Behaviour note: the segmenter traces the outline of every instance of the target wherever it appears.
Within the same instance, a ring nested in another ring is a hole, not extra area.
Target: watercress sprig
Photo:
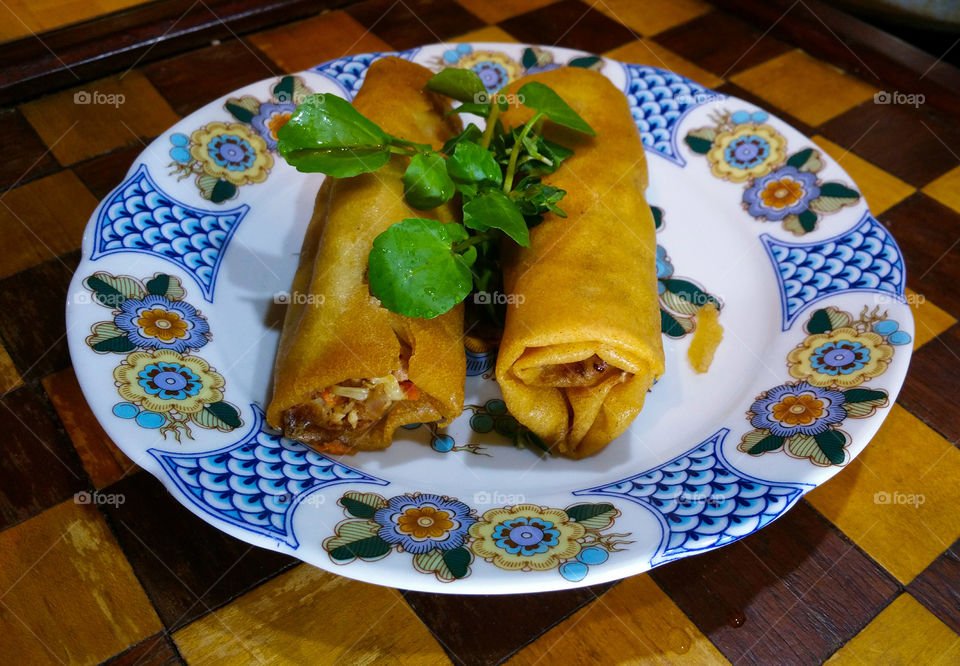
[[[430,79],[426,88],[462,103],[451,113],[470,113],[487,119],[483,132],[472,123],[438,150],[391,135],[358,112],[348,101],[331,94],[310,95],[277,133],[279,153],[298,170],[345,178],[378,170],[395,154],[410,158],[403,176],[404,196],[411,208],[427,211],[444,204],[459,194],[463,224],[419,217],[396,222],[376,237],[368,259],[368,279],[371,293],[389,310],[406,316],[431,318],[449,311],[473,290],[486,291],[501,283],[497,247],[507,239],[525,247],[530,243],[529,228],[539,223],[547,212],[566,218],[559,204],[566,192],[543,184],[540,177],[554,172],[573,152],[544,138],[540,129],[546,120],[592,136],[595,131],[549,87],[535,81],[523,85],[513,99],[535,111],[530,119],[518,128],[504,128],[499,116],[509,102],[503,94],[489,94],[478,75],[471,70],[445,69]],[[503,320],[488,300],[488,313],[495,323]]]

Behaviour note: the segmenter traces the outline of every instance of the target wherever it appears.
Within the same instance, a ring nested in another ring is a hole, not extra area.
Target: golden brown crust
[[[544,131],[549,138],[576,151],[557,172],[543,178],[543,182],[568,192],[559,205],[569,217],[545,216],[544,222],[532,229],[530,248],[508,247],[503,254],[505,288],[509,294],[524,295],[517,306],[508,308],[505,331],[498,356],[496,375],[511,414],[566,456],[579,458],[596,452],[625,430],[642,408],[646,392],[664,368],[656,284],[654,222],[643,195],[648,179],[642,145],[625,98],[602,74],[578,68],[564,68],[525,77],[507,88],[508,95],[530,80],[549,85],[591,125],[598,135],[591,137],[546,123]],[[535,380],[546,366],[581,362],[595,355],[623,373],[606,373],[594,387],[551,386]],[[519,126],[531,116],[530,108],[514,107],[502,116],[505,126]]]

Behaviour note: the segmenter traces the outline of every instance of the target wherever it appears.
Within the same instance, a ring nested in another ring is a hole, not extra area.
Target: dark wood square
[[[893,579],[812,508],[803,501],[776,522],[744,540],[697,557],[688,558],[653,570],[652,576],[659,585],[733,663],[821,663],[867,624],[889,601],[899,588]]]
[[[897,402],[954,443],[960,442],[960,406],[957,399],[957,387],[960,374],[960,324],[956,324],[936,338],[928,342],[912,356],[910,368]]]
[[[767,61],[792,49],[789,45],[774,38],[761,30],[722,11],[712,11],[693,20],[654,36],[653,40],[700,66],[724,78]]]
[[[7,393],[0,400],[0,430],[3,434],[2,454],[0,458],[0,529],[29,518],[52,506],[70,498],[91,485],[76,453],[60,425],[53,408],[39,384],[30,383]]]
[[[613,49],[637,38],[631,30],[595,9],[588,3],[583,3],[576,0],[564,0],[511,18],[497,24],[521,42],[558,46],[582,50],[597,54]]]
[[[457,3],[438,0],[405,0],[401,3],[394,0],[368,0],[348,7],[346,11],[358,22],[377,36],[398,49],[405,49],[446,40],[457,35],[484,27],[485,23]]]
[[[102,666],[173,666],[183,663],[169,637],[162,632],[145,639],[136,645],[104,662]]]
[[[73,166],[73,171],[81,180],[96,198],[103,199],[116,187],[123,181],[130,167],[138,156],[145,150],[145,146],[138,142],[125,147],[93,158]]]
[[[907,590],[940,619],[956,632],[960,633],[960,541],[957,541],[931,564],[908,585]]]
[[[43,142],[17,108],[0,111],[0,144],[13,150],[7,150],[5,157],[0,163],[0,189],[5,188],[46,175],[58,170],[59,166]]]
[[[280,69],[266,56],[242,39],[232,39],[222,43],[191,51],[178,56],[149,64],[142,68],[143,72],[169,103],[175,112],[183,116],[188,114],[219,97],[261,79],[279,75]]]
[[[960,127],[956,122],[922,106],[918,108],[900,104],[878,104],[868,100],[825,123],[820,131],[824,136],[910,184],[920,188],[960,164]]]

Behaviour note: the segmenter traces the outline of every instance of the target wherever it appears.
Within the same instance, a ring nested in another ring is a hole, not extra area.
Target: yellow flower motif
[[[173,410],[185,414],[199,413],[206,404],[221,402],[223,394],[221,389],[225,384],[224,378],[212,369],[205,360],[194,356],[183,356],[171,350],[160,350],[152,352],[136,352],[127,356],[123,363],[114,369],[114,377],[117,383],[118,393],[127,401],[140,404],[145,410],[162,413]]]
[[[136,322],[146,336],[159,339],[163,342],[168,343],[174,339],[187,337],[188,322],[184,321],[178,313],[161,308],[155,308],[150,310],[143,312]]]
[[[219,122],[214,122],[194,131],[190,138],[191,143],[190,152],[191,156],[200,163],[205,173],[216,178],[220,178],[238,186],[248,183],[256,183],[264,181],[273,165],[273,158],[264,139],[250,130],[247,125],[239,123],[226,124]]]
[[[786,139],[770,126],[763,124],[744,123],[736,126],[732,131],[719,132],[706,156],[711,166],[711,171],[716,177],[726,179],[733,182],[742,182],[765,175],[786,159]]]
[[[851,327],[841,327],[830,332],[811,335],[787,355],[790,375],[814,386],[824,387],[828,386],[851,387],[858,385],[885,372],[894,354],[892,346],[885,341],[883,337],[873,332],[859,332]]]
[[[471,526],[470,535],[474,538],[469,547],[474,554],[490,561],[499,568],[509,570],[547,570],[555,568],[564,561],[577,556],[582,547],[580,541],[586,530],[582,524],[571,521],[566,512],[560,509],[547,508],[529,504],[522,504],[511,507],[493,509],[484,513],[480,520]]]
[[[413,536],[418,539],[430,538],[437,539],[441,537],[448,531],[454,527],[454,523],[450,519],[450,513],[430,506],[410,507],[397,520],[399,531]]]

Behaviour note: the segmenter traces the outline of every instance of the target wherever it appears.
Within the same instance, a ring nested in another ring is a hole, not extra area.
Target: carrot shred
[[[325,402],[325,404],[331,407],[336,406],[337,402],[336,397],[329,389],[324,389],[320,395],[321,399]]]
[[[411,400],[414,401],[420,399],[420,390],[411,380],[406,380],[400,383],[400,386],[404,393],[407,400]]]

